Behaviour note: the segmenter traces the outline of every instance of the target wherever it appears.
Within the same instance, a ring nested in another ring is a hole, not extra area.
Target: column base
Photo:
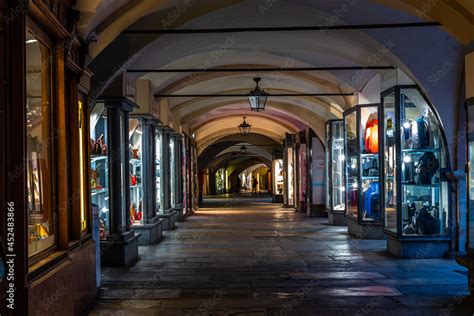
[[[468,287],[472,297],[473,295],[474,297],[474,257],[470,256],[457,256],[456,259],[457,263],[467,268],[468,270]]]
[[[272,195],[272,203],[283,203],[284,201],[283,195],[275,194],[276,195]]]
[[[327,214],[325,205],[313,205],[309,206],[309,215],[310,217],[323,218],[328,217],[328,212]]]
[[[163,229],[163,219],[158,219],[160,218],[156,217],[152,221],[152,223],[148,223],[140,225],[134,225],[132,228],[133,230],[141,235],[138,241],[138,245],[151,245],[155,244],[160,241],[163,237],[162,233]]]
[[[165,211],[157,216],[161,219],[163,219],[163,230],[166,231],[172,230],[176,229],[176,226],[177,212],[172,209]]]
[[[140,234],[135,234],[132,230],[122,235],[116,236],[110,235],[107,240],[101,241],[101,266],[129,266],[133,264],[138,258],[138,241],[140,237]]]
[[[349,219],[347,219],[348,232],[350,236],[359,239],[385,239],[385,235],[383,231],[383,226],[381,225],[360,224],[359,222]]]
[[[176,221],[179,222],[183,222],[185,220],[185,216],[183,206],[178,206],[173,209],[176,211]]]
[[[342,212],[333,212],[329,211],[328,214],[328,219],[329,225],[338,226],[347,226],[347,222],[345,216],[346,215]]]
[[[387,234],[387,248],[388,252],[400,258],[409,259],[427,259],[444,258],[447,252],[451,251],[450,250],[451,240],[435,240],[431,241],[419,240],[404,240],[402,241],[397,239],[393,236]]]

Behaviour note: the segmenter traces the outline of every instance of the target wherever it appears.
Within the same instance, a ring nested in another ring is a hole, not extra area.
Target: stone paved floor
[[[109,268],[103,270],[103,288],[91,311],[91,315],[376,315],[474,315],[474,302],[468,298],[466,270],[450,259],[427,260],[401,260],[386,255],[384,241],[365,241],[349,239],[346,228],[326,225],[327,220],[303,218],[290,210],[252,200],[243,201],[214,199],[208,208],[201,209],[172,232],[167,232],[165,241],[155,246],[141,247],[140,260],[132,268]]]

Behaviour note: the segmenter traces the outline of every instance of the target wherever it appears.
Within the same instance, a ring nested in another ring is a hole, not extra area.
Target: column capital
[[[474,51],[474,41],[471,42],[466,45],[466,49],[465,51],[466,55],[470,53],[473,53]]]
[[[104,103],[105,108],[117,108],[125,112],[132,112],[135,107],[137,107],[137,105],[133,103],[129,100],[126,98],[120,97],[116,97],[118,98],[108,98],[97,100]]]

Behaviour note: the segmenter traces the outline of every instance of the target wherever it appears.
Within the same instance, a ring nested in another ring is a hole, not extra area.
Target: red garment
[[[368,121],[366,125],[365,138],[365,151],[369,153],[378,153],[379,146],[378,137],[378,121],[377,119],[373,119],[369,121]]]

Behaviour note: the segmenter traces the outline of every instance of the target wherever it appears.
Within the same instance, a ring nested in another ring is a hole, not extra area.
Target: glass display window
[[[359,196],[358,192],[359,184],[358,176],[360,148],[358,138],[357,111],[354,109],[344,116],[345,138],[346,142],[345,149],[345,155],[343,159],[346,165],[345,178],[346,187],[345,192],[347,192],[346,199],[346,216],[356,219],[358,218]]]
[[[378,113],[379,105],[368,104],[356,106],[344,114],[345,137],[346,141],[345,159],[346,175],[346,200],[347,209],[346,213],[347,217],[362,222],[378,222],[382,220],[382,211],[380,205],[379,140],[379,132]]]
[[[155,178],[156,192],[155,205],[157,213],[160,213],[162,210],[162,191],[161,187],[162,180],[161,175],[162,177],[162,144],[163,140],[162,135],[162,130],[156,128],[155,133]]]
[[[105,240],[110,231],[109,192],[109,176],[108,137],[107,118],[106,111],[102,103],[97,103],[92,111],[90,115],[90,148],[89,148],[91,160],[90,171],[91,202],[99,207],[99,223],[100,239]]]
[[[330,136],[331,130],[330,122],[325,123],[325,136],[326,134],[325,142],[325,146],[327,150],[325,152],[325,160],[326,164],[325,169],[325,182],[327,190],[326,191],[326,210],[328,211],[332,209],[331,193],[332,187],[332,180],[330,174],[330,166],[332,163],[331,152],[330,148],[331,148]]]
[[[326,177],[327,207],[328,211],[345,212],[345,196],[346,188],[344,182],[345,157],[344,150],[344,124],[343,120],[331,120],[326,123]]]
[[[288,148],[288,152],[287,150],[288,155],[287,162],[288,160],[287,170],[288,180],[287,182],[288,186],[287,190],[288,194],[288,205],[291,206],[295,205],[295,185],[294,164],[294,152],[293,148]]]
[[[172,137],[170,137],[169,148],[170,173],[170,198],[172,206],[173,208],[176,204],[177,192],[176,188],[177,176],[176,154],[175,139]]]
[[[87,162],[86,157],[86,149],[84,145],[86,144],[85,130],[85,126],[84,122],[85,120],[86,112],[84,108],[85,106],[81,99],[78,102],[78,125],[79,129],[78,133],[79,141],[78,139],[79,168],[79,195],[80,211],[81,231],[84,232],[88,230],[88,226],[87,209],[86,202],[87,200],[85,195],[87,194],[86,189],[87,185],[86,184],[88,180],[86,176],[86,166]]]
[[[448,166],[444,139],[442,133],[442,128],[436,115],[425,98],[416,86],[402,86],[389,90],[383,94],[383,149],[384,161],[383,180],[385,191],[383,204],[385,213],[385,229],[388,233],[395,234],[400,238],[409,238],[443,236],[449,236],[449,206],[450,202],[449,184],[442,174]]]
[[[43,43],[40,39],[27,30],[26,35],[26,110],[27,116],[26,120],[27,128],[26,153],[27,161],[27,190],[28,248],[28,256],[33,256],[56,245],[56,224],[53,199],[55,195],[53,187],[54,165],[54,141],[53,129],[52,82],[52,56],[51,49]]]
[[[226,193],[225,192],[225,170],[226,169],[222,168],[217,171],[215,176],[216,178],[216,187],[217,193],[218,195]]]
[[[130,201],[130,221],[131,225],[139,224],[143,224],[143,176],[142,172],[143,164],[143,132],[141,119],[133,118],[129,120],[129,136],[130,158]]]
[[[284,183],[284,177],[283,172],[284,170],[283,159],[277,159],[273,161],[274,184],[274,186],[275,194],[282,195],[283,195]],[[244,183],[246,182],[241,182]]]
[[[474,165],[474,104],[472,104],[467,107],[468,120],[467,129],[467,138],[468,146],[467,150],[468,158],[468,173],[467,178],[468,186],[468,228],[467,245],[468,251],[472,254],[474,254],[474,169],[473,171]]]

